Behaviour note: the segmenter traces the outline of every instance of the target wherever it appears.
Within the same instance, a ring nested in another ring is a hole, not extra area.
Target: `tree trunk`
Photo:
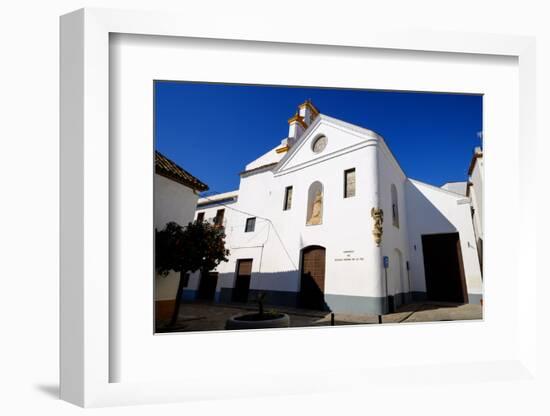
[[[181,303],[181,298],[183,293],[184,281],[183,276],[184,272],[182,271],[181,270],[175,302],[174,309],[169,325],[171,327],[175,325],[177,321],[180,309]]]

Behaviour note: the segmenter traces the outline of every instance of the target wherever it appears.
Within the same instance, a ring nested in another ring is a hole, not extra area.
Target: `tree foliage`
[[[162,276],[166,276],[172,270],[181,273],[212,270],[223,261],[228,261],[229,250],[225,249],[225,228],[201,221],[195,221],[184,227],[174,222],[168,223],[164,229],[156,232],[155,261],[156,270]]]
[[[199,270],[203,274],[214,269],[223,261],[228,261],[229,250],[225,249],[225,228],[201,221],[196,221],[183,227],[174,222],[168,223],[164,229],[156,232],[155,241],[155,265],[157,272],[162,276],[166,276],[172,270],[180,274],[174,310],[169,325],[173,327],[177,322],[179,315],[184,284],[182,274]]]

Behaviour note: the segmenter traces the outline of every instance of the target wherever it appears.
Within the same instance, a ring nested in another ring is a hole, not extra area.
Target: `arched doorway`
[[[325,274],[325,248],[320,246],[310,246],[302,249],[300,297],[300,306],[305,308],[314,309],[326,309],[324,298]]]
[[[394,296],[394,306],[397,307],[404,303],[405,303],[405,293],[409,290],[407,285],[406,278],[403,265],[403,257],[401,252],[398,248],[394,248],[392,255],[390,258],[390,271],[392,283],[392,291],[389,293]]]

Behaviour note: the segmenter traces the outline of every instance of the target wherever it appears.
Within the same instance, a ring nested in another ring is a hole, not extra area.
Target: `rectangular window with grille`
[[[356,182],[355,177],[355,168],[351,169],[349,169],[345,171],[344,172],[344,198],[354,197],[355,195]]]
[[[201,212],[197,214],[197,221],[199,222],[203,222],[204,220],[205,213],[203,212]]]
[[[216,215],[214,220],[214,224],[220,226],[224,225],[223,224],[224,212],[226,210],[222,209],[218,209],[220,210],[217,210]]]
[[[289,210],[291,209],[292,201],[292,194],[293,188],[292,186],[288,186],[285,190],[284,209],[285,210]]]
[[[255,223],[256,219],[254,216],[253,218],[249,218],[246,220],[245,231],[246,232],[253,232],[255,229]]]

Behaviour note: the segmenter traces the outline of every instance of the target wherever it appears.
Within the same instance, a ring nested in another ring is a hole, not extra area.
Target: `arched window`
[[[311,184],[309,188],[308,195],[308,201],[307,212],[306,225],[317,225],[322,224],[323,206],[323,187],[320,182],[316,181]]]
[[[393,183],[391,186],[391,192],[392,214],[392,222],[395,227],[399,228],[399,215],[398,198],[396,186]]]

